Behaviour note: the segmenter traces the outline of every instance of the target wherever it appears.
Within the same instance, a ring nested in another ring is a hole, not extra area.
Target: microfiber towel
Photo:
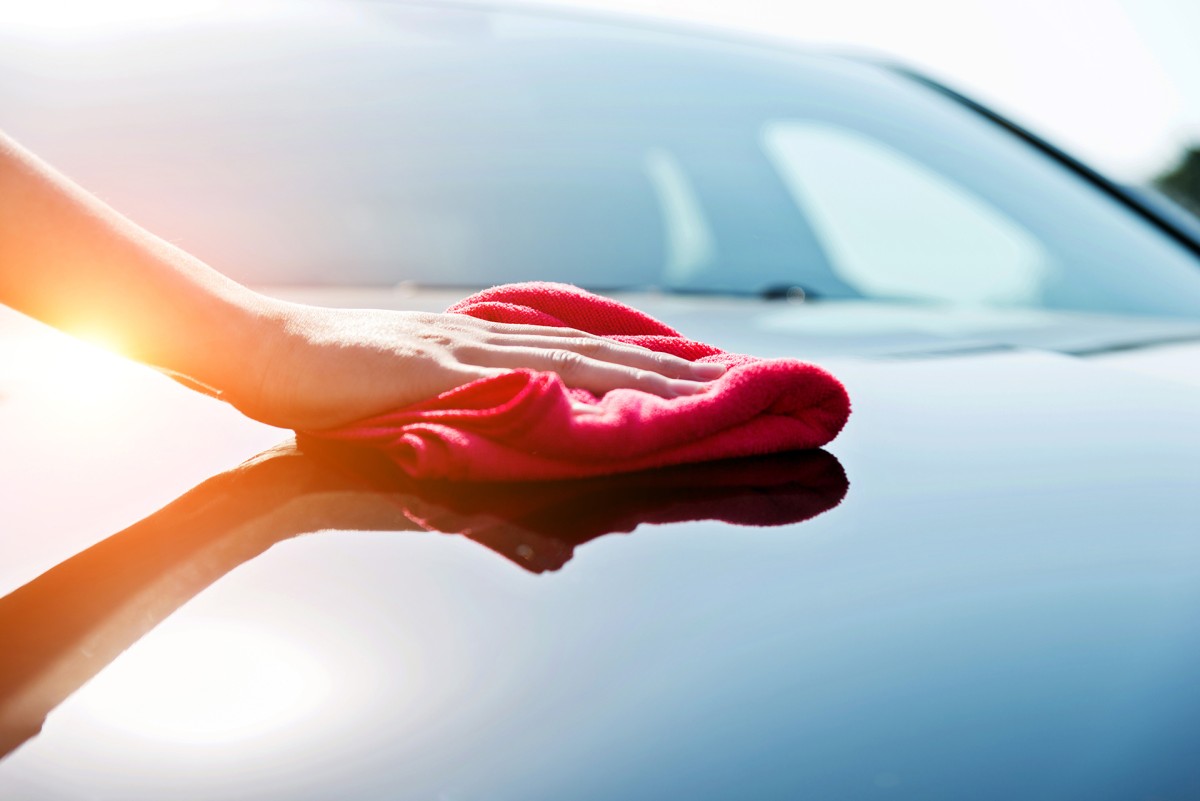
[[[379,448],[412,477],[484,481],[543,480],[617,474],[664,466],[819,447],[833,439],[846,423],[851,406],[843,385],[823,368],[795,359],[763,359],[724,352],[716,347],[684,338],[679,332],[629,306],[568,285],[538,282],[499,286],[474,294],[446,311],[497,322],[573,328],[692,360],[725,364],[727,371],[702,393],[667,399],[634,389],[614,389],[599,397],[586,390],[567,387],[555,373],[520,369],[471,382],[425,401],[334,429],[306,433],[316,437]]]

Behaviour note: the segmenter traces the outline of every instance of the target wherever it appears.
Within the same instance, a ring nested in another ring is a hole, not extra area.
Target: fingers
[[[488,349],[480,354],[483,366],[513,369],[526,368],[557,373],[567,386],[585,389],[597,395],[619,388],[639,389],[665,398],[679,397],[704,391],[710,385],[701,381],[669,377],[653,370],[597,359],[569,349],[533,347],[502,347]]]
[[[517,347],[531,347],[567,350],[601,361],[653,371],[669,377],[693,380],[710,380],[724,374],[726,367],[720,364],[695,362],[669,354],[657,352],[636,345],[618,342],[601,336],[570,328],[486,322],[485,326],[493,334],[486,340],[489,345]]]
[[[531,348],[570,351],[595,360],[657,373],[666,377],[694,380],[706,380],[718,377],[726,371],[724,365],[709,363],[698,363],[667,354],[632,345],[592,336],[561,337],[557,336],[518,336],[493,339],[491,344],[506,347]]]
[[[700,363],[573,329],[472,320],[468,325],[475,328],[477,338],[473,345],[455,352],[458,359],[484,368],[501,369],[524,368],[555,372],[569,385],[601,394],[615,388],[635,388],[668,398],[701,392],[727,369],[722,364]]]

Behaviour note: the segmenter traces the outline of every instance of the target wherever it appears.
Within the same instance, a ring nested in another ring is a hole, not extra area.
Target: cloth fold
[[[380,449],[413,477],[485,481],[541,480],[616,474],[663,466],[820,447],[834,438],[849,418],[850,402],[842,383],[818,366],[793,359],[762,359],[724,352],[714,346],[690,340],[664,324],[624,304],[568,285],[537,282],[493,287],[454,304],[448,311],[497,322],[574,328],[695,361],[723,363],[728,369],[706,392],[667,400],[633,388],[612,390],[599,397],[584,389],[568,388],[555,373],[521,369],[469,383],[422,402],[338,428],[304,434]]]

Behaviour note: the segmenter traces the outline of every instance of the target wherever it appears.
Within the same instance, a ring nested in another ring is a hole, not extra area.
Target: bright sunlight
[[[110,665],[79,696],[86,713],[113,728],[144,738],[199,745],[218,744],[271,735],[317,711],[330,693],[331,681],[317,656],[275,632],[246,622],[204,618],[158,628]]]

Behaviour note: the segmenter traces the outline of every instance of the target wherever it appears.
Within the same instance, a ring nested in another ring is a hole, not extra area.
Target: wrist
[[[249,417],[274,425],[291,427],[287,413],[295,399],[297,382],[303,378],[301,365],[314,335],[321,325],[320,310],[314,307],[288,302],[256,293],[238,299],[232,318],[236,321],[227,331],[229,358],[221,359],[212,367],[213,387],[220,391],[221,398]]]
[[[179,372],[217,394],[224,400],[245,411],[256,404],[267,376],[286,340],[290,315],[289,304],[240,286],[235,286],[209,297],[199,315],[198,323],[185,325],[185,335],[176,357],[161,364],[173,372]]]

